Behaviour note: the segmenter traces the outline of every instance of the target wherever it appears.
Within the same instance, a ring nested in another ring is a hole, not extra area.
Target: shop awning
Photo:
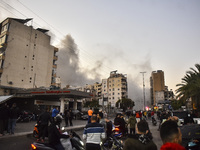
[[[8,95],[10,96],[0,96],[0,104],[7,101],[8,100],[12,97],[14,96],[12,95]]]

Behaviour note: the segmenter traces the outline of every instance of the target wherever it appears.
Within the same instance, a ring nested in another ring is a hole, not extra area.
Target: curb
[[[33,131],[28,131],[30,132],[26,132],[16,133],[12,135],[8,135],[8,134],[5,135],[0,137],[0,139],[7,138],[9,138],[21,136],[28,136],[33,134]],[[64,127],[64,131],[68,131],[72,130],[75,131],[79,130],[84,129],[85,125],[78,125],[80,126],[76,126]]]

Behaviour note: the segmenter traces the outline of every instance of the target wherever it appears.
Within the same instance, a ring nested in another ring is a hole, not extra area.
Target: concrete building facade
[[[161,70],[156,70],[158,71],[153,71],[150,78],[150,87],[151,99],[151,103],[152,105],[156,105],[156,103],[160,100],[164,100],[165,84],[164,76],[164,72]]]
[[[120,99],[127,98],[128,98],[128,94],[127,77],[125,75],[117,73],[117,71],[112,71],[110,74],[110,76],[107,81],[108,91],[108,103],[112,106],[110,107],[115,107],[116,102]]]
[[[17,88],[26,88],[49,87],[52,85],[56,85],[56,69],[57,67],[56,62],[58,58],[55,53],[58,52],[58,48],[54,47],[55,46],[50,45],[50,39],[51,39],[49,35],[47,35],[48,30],[43,29],[39,28],[35,29],[31,26],[26,26],[27,22],[31,21],[31,19],[24,19],[6,18],[0,25],[0,86],[7,86]]]

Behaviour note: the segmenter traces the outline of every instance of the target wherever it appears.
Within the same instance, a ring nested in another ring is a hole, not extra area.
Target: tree
[[[193,103],[196,107],[196,108],[200,110],[200,79],[200,64],[195,64],[196,70],[194,68],[190,68],[190,71],[187,71],[185,76],[182,79],[182,83],[175,86],[179,87],[176,91],[177,95],[177,99],[178,97],[181,101],[186,102],[187,99],[191,98],[192,100],[192,105]]]
[[[90,101],[86,101],[86,104],[85,102],[84,107],[99,107],[99,102],[97,100],[94,100]]]
[[[134,101],[128,98],[124,98],[119,100],[116,102],[116,107],[118,107],[120,103],[120,108],[124,110],[122,111],[126,111],[128,107],[129,108],[133,108],[131,107],[135,106]]]

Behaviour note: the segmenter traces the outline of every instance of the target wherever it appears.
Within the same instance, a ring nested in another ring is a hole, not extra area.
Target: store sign
[[[36,105],[49,105],[60,106],[60,102],[50,101],[39,100],[35,100],[34,103]]]

